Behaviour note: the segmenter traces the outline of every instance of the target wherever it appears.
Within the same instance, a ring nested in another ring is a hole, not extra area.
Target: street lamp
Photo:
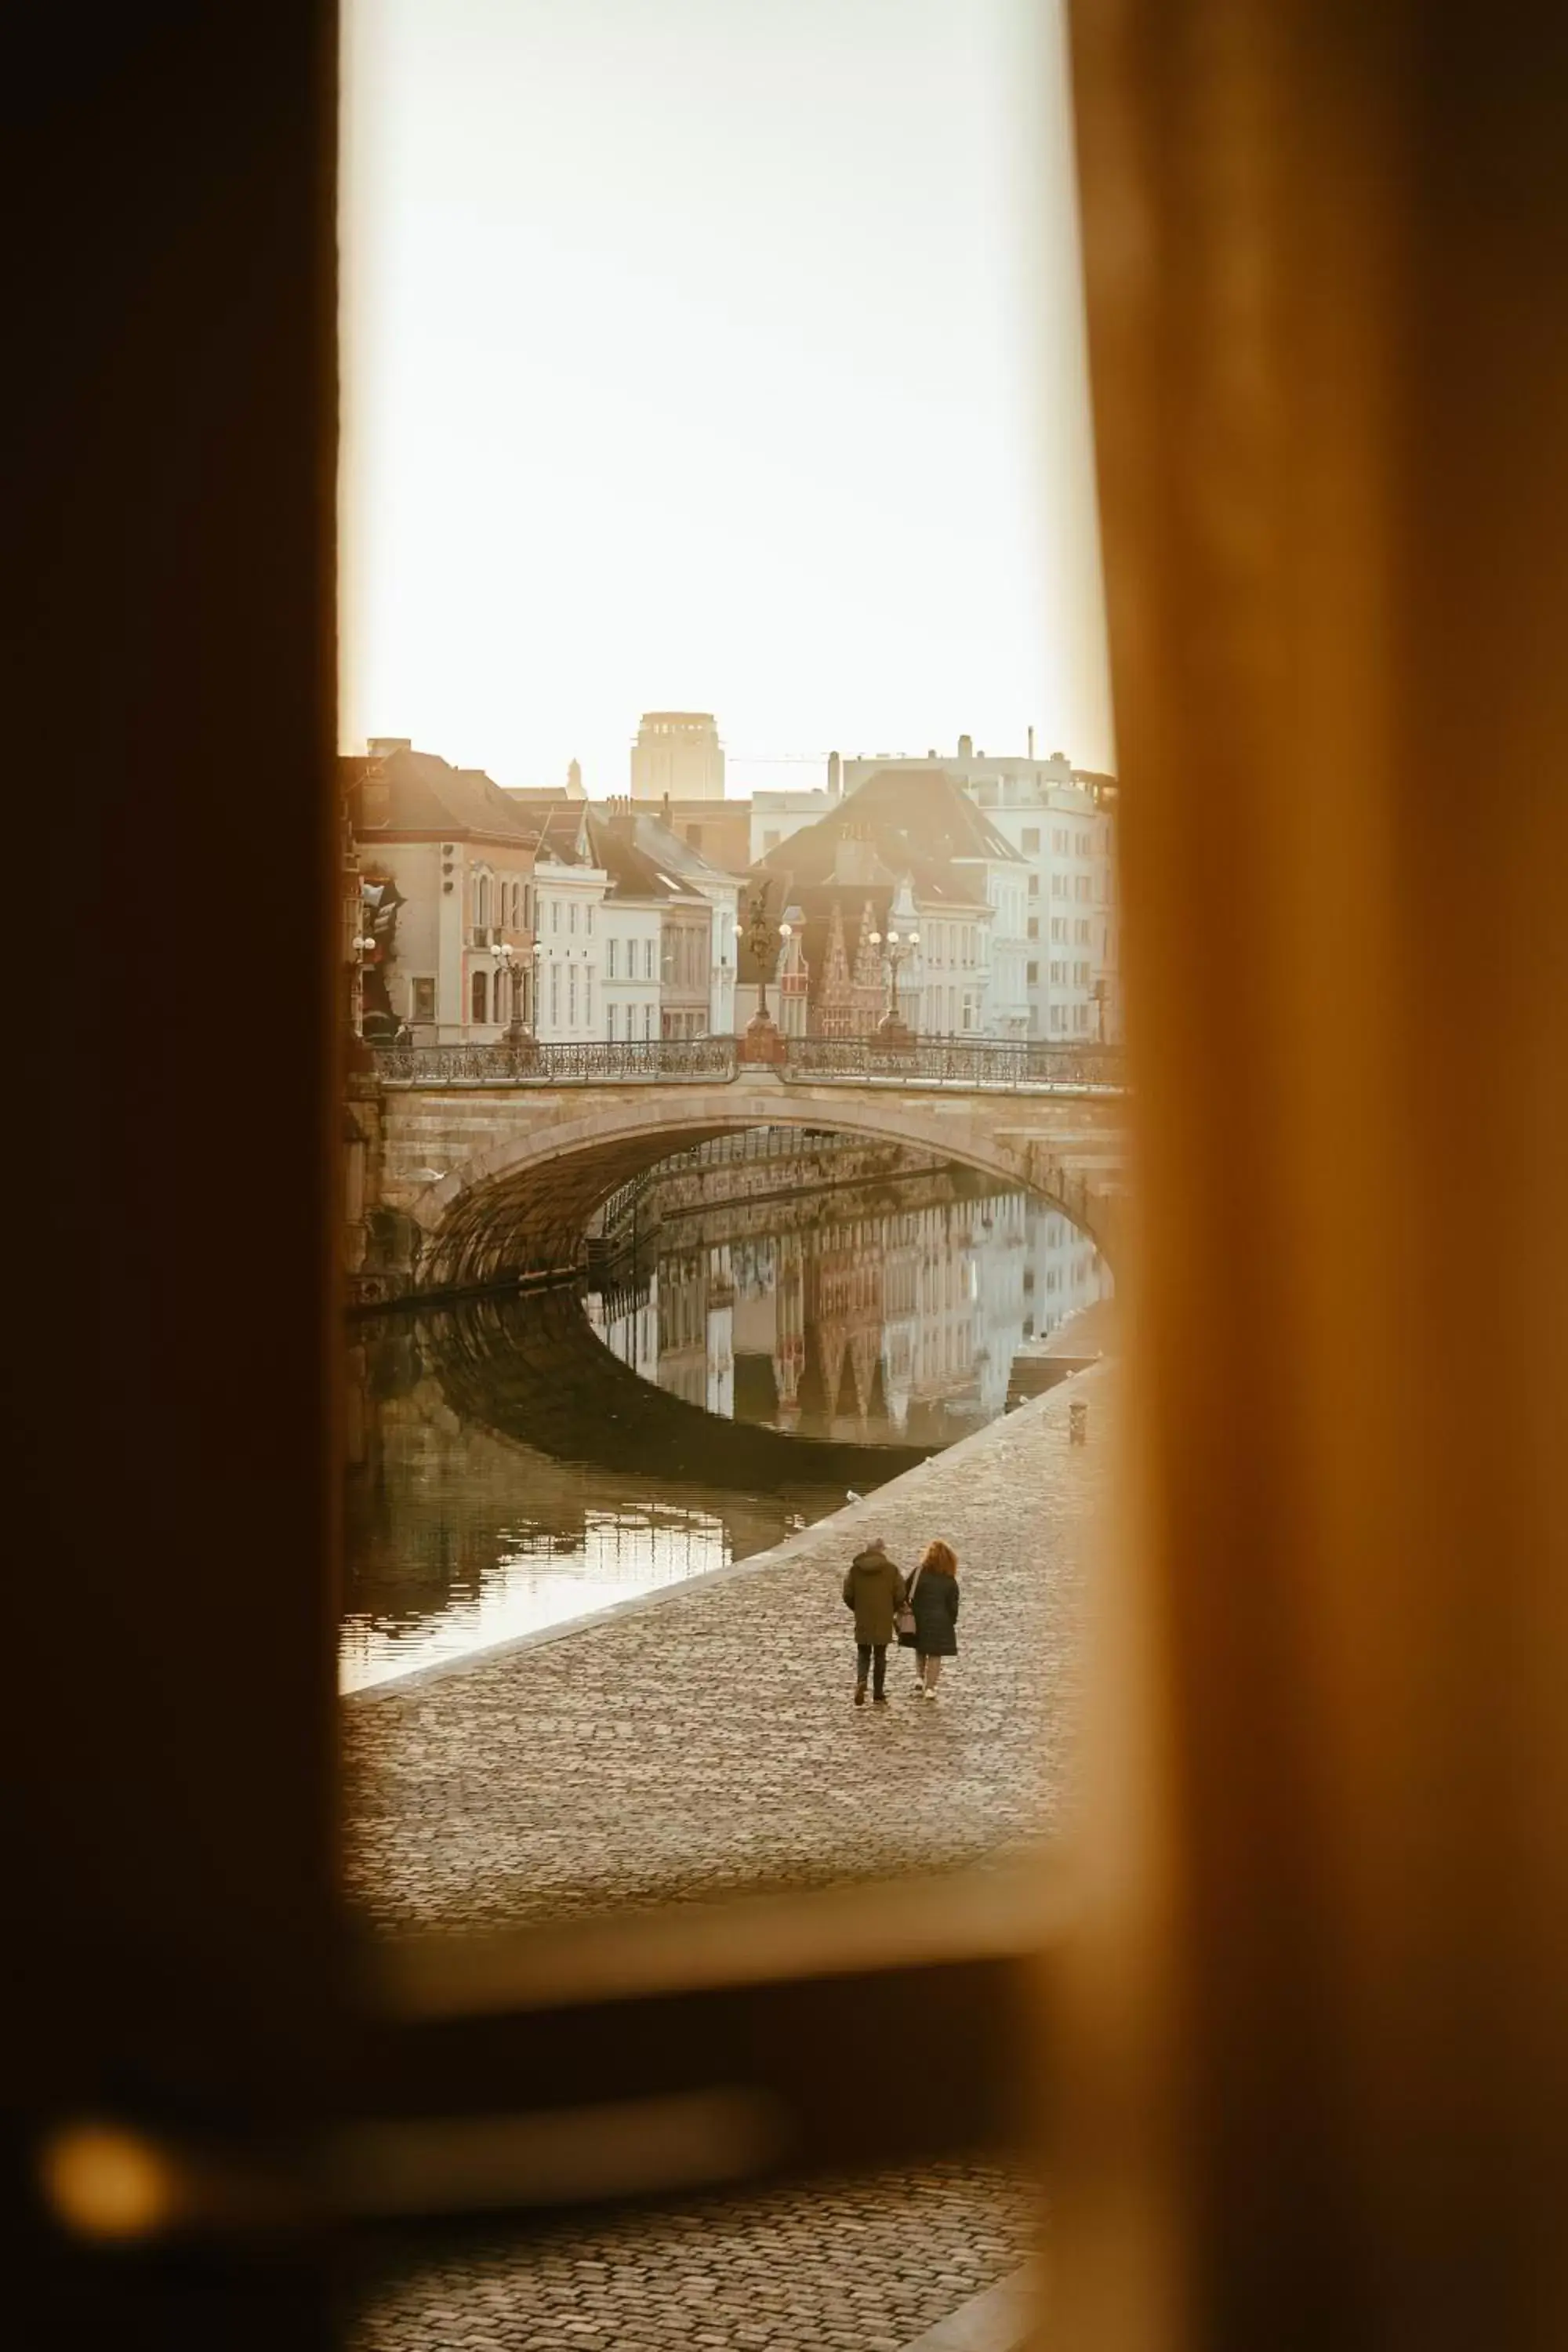
[[[772,978],[782,946],[793,934],[795,926],[787,920],[774,926],[770,919],[767,904],[768,885],[764,883],[749,899],[745,924],[737,923],[734,928],[736,939],[746,946],[758,968],[759,1000],[756,1018],[766,1023],[770,1019],[766,999],[766,982]]]
[[[355,1037],[363,1039],[363,975],[365,968],[376,956],[377,943],[373,936],[364,934],[355,937],[352,946],[353,980],[351,1010],[351,1024]]]
[[[868,935],[871,945],[879,949],[888,968],[889,992],[887,1010],[878,1026],[877,1035],[886,1044],[900,1047],[913,1043],[913,1035],[899,1011],[898,992],[898,972],[904,957],[918,949],[921,940],[918,930],[900,931],[894,927],[884,933],[873,929]]]
[[[521,1056],[531,1049],[535,1041],[523,1019],[522,1009],[524,974],[531,974],[536,980],[539,950],[536,943],[526,949],[516,948],[509,941],[502,941],[494,951],[498,969],[509,976],[510,987],[511,1017],[507,1030],[505,1042],[514,1055]]]
[[[775,1061],[780,1058],[781,1043],[776,1026],[768,1011],[766,991],[783,945],[793,934],[795,926],[788,920],[773,924],[768,908],[769,882],[763,881],[752,894],[747,902],[745,922],[734,925],[736,940],[747,947],[758,971],[758,1006],[746,1030],[746,1058]]]

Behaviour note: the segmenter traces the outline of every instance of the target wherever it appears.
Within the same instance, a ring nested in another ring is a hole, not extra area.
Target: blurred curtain
[[[1090,1902],[1061,2037],[1068,2083],[1053,2342],[1102,2352],[1568,2344],[1568,1584],[1562,1463],[1568,1327],[1568,1161],[1563,1078],[1568,802],[1568,55],[1561,14],[1359,0],[1078,0],[1070,12],[1092,373],[1124,823],[1125,938],[1142,1210],[1127,1561],[1106,1612],[1083,1861]]]

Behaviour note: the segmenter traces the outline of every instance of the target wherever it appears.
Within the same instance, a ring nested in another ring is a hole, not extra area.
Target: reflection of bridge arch
[[[929,1445],[858,1445],[800,1436],[756,1424],[722,1419],[659,1388],[621,1362],[593,1331],[578,1293],[565,1286],[531,1296],[469,1299],[437,1311],[419,1326],[418,1345],[424,1369],[435,1376],[450,1408],[466,1423],[565,1462],[590,1462],[610,1469],[733,1490],[811,1497],[830,1490],[837,1500],[847,1485],[871,1486],[929,1457]]]
[[[825,1129],[913,1146],[1034,1192],[1070,1216],[1111,1257],[1121,1138],[1121,1105],[1066,1096],[1047,1098],[885,1086],[797,1085],[765,1076],[711,1086],[587,1087],[552,1095],[522,1089],[387,1087],[384,1100],[383,1202],[412,1216],[423,1234],[416,1284],[421,1291],[474,1288],[527,1271],[560,1271],[575,1265],[587,1222],[608,1194],[672,1153],[727,1131],[763,1125]]]

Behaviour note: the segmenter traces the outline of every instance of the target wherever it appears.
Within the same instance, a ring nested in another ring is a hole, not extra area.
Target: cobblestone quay
[[[352,1891],[374,1921],[393,1932],[517,1923],[973,1862],[1049,1832],[1059,1814],[1078,1684],[1078,1633],[1090,1520],[1110,1473],[1108,1370],[1068,1382],[776,1550],[584,1622],[357,1695],[344,1704],[350,1766],[348,1860]],[[994,2165],[931,2167],[915,2180],[882,2179],[679,2204],[611,2223],[567,2224],[524,2247],[498,2235],[408,2260],[365,2289],[353,2329],[354,2352],[550,2352],[565,2345],[646,2352],[700,2344],[716,2352],[896,2352],[1017,2267],[1031,2250],[1034,2196]],[[940,1532],[961,1557],[961,1647],[933,1706],[914,1699],[904,1654],[889,1665],[889,1707],[855,1709],[852,1623],[838,1594],[847,1559],[875,1532],[906,1565]],[[1089,1444],[1069,1444],[1072,1402],[1089,1404]]]
[[[1086,1529],[1108,1468],[1106,1371],[1094,1370],[1061,1386],[773,1550],[582,1622],[356,1694],[344,1704],[349,1769],[347,1864],[351,1894],[377,1924],[393,1931],[487,1927],[965,1863],[1049,1831],[1058,1816],[1077,1671],[1077,1628]],[[854,1639],[838,1589],[849,1556],[873,1533],[908,1567],[938,1533],[954,1544],[961,1571],[960,1656],[947,1664],[937,1705],[916,1702],[905,1653],[889,1657],[889,1708],[853,1708]],[[1068,1411],[1072,1399],[1089,1403],[1090,1443],[1070,1446]],[[867,1806],[869,1773],[887,1801]]]

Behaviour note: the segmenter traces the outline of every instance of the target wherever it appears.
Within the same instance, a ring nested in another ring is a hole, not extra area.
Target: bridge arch
[[[1092,1107],[1072,1100],[1026,1104],[1015,1097],[868,1087],[803,1086],[766,1078],[710,1086],[632,1087],[584,1089],[545,1097],[531,1090],[485,1090],[483,1118],[471,1091],[451,1123],[451,1165],[434,1176],[420,1170],[401,1202],[425,1235],[416,1285],[421,1292],[473,1289],[529,1272],[563,1272],[577,1264],[583,1234],[595,1209],[623,1184],[675,1152],[724,1133],[763,1125],[835,1130],[870,1140],[909,1144],[1033,1192],[1082,1225],[1103,1250],[1108,1237],[1092,1192],[1066,1176],[1056,1150],[1095,1141]]]

